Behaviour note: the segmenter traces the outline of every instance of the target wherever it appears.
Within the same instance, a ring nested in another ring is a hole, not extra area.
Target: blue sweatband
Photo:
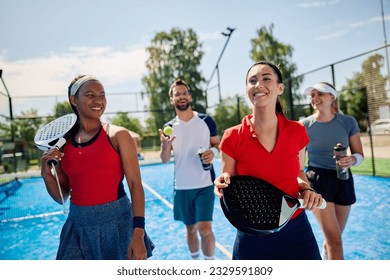
[[[145,226],[145,218],[140,216],[134,216],[133,219],[133,228],[143,228],[144,230]]]

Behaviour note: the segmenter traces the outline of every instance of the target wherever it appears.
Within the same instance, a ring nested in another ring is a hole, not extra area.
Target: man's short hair
[[[186,87],[190,95],[190,89],[188,85],[182,80],[180,79],[178,79],[174,81],[170,87],[169,94],[170,97],[173,97],[173,88],[177,86],[182,85]]]

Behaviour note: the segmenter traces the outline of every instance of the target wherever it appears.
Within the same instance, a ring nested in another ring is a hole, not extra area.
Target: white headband
[[[72,86],[70,92],[71,95],[75,95],[76,93],[85,82],[92,80],[97,80],[97,78],[91,75],[86,75],[76,81]]]
[[[307,95],[311,95],[312,90],[315,89],[321,92],[325,93],[329,93],[336,97],[337,97],[337,93],[336,93],[335,89],[334,89],[330,86],[326,84],[322,83],[318,83],[311,87],[309,87],[303,92]]]

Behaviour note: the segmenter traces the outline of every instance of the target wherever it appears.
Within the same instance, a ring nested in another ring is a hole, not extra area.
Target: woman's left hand
[[[320,207],[323,202],[322,199],[322,195],[316,192],[307,182],[302,181],[299,183],[300,189],[300,198],[304,199],[304,203],[303,204],[306,210],[312,210],[318,207]]]
[[[146,260],[147,258],[147,252],[146,247],[144,241],[144,229],[140,228],[135,228],[134,231],[132,239],[131,239],[128,251],[128,259],[131,260]]]
[[[220,175],[214,180],[214,193],[221,199],[223,195],[223,193],[222,189],[228,186],[229,183],[230,185],[230,174],[226,172],[225,172]]]
[[[355,157],[350,155],[351,156],[344,156],[339,158],[337,162],[338,163],[340,167],[345,168],[349,168],[355,164],[356,163],[356,159]]]

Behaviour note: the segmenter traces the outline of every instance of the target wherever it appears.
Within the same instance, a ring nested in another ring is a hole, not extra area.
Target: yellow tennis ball
[[[171,135],[173,131],[172,127],[168,126],[166,126],[163,131],[163,133],[167,136]]]

